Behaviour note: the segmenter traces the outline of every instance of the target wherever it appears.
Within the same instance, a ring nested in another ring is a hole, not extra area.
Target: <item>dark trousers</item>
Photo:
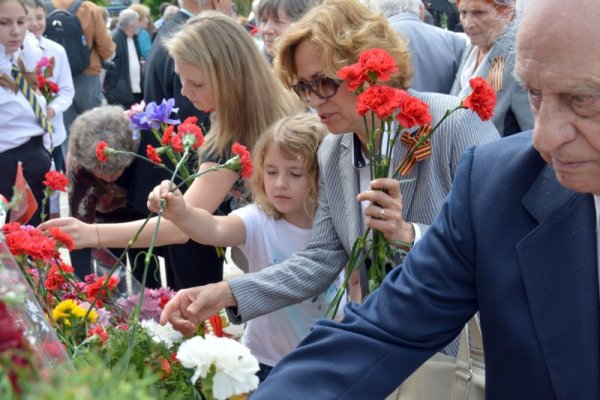
[[[224,259],[218,256],[215,248],[211,246],[201,245],[190,240],[188,243],[169,245],[162,248],[165,259],[168,286],[175,290],[218,282],[222,280]]]
[[[13,190],[18,162],[22,162],[24,176],[38,204],[38,209],[31,219],[28,224],[35,226],[41,222],[40,215],[44,189],[43,181],[45,180],[45,174],[49,171],[51,163],[48,151],[44,148],[42,136],[37,136],[32,138],[24,144],[16,148],[0,153],[0,192],[9,202],[13,194]]]

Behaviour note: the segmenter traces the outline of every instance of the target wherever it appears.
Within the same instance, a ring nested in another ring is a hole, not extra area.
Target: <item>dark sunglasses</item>
[[[336,94],[338,89],[341,84],[341,81],[325,76],[321,76],[309,82],[299,82],[291,87],[295,92],[303,101],[308,102],[310,101],[310,92],[314,93],[317,96],[322,99],[328,99]]]

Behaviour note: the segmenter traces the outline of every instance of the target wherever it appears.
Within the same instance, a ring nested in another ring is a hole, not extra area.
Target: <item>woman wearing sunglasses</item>
[[[320,173],[318,209],[314,221],[312,238],[305,249],[280,264],[269,267],[258,273],[246,275],[212,285],[183,290],[173,301],[163,318],[169,317],[174,326],[189,328],[189,324],[200,322],[222,307],[230,307],[230,317],[236,324],[317,295],[329,287],[348,261],[354,242],[367,227],[382,231],[388,241],[414,242],[424,233],[441,207],[443,200],[450,189],[455,170],[463,151],[472,146],[499,139],[498,132],[490,121],[483,123],[473,112],[461,110],[455,113],[443,123],[432,138],[432,156],[416,165],[408,177],[415,180],[400,183],[392,179],[371,180],[366,163],[367,157],[366,134],[363,119],[356,111],[357,96],[343,83],[336,79],[336,71],[357,61],[362,50],[381,47],[394,56],[399,71],[388,84],[408,90],[412,74],[409,50],[381,15],[372,12],[354,0],[326,0],[310,10],[281,36],[276,47],[275,71],[286,86],[294,89],[299,96],[313,108],[332,134],[326,137],[320,147],[318,157]],[[458,98],[440,94],[409,92],[428,104],[435,124],[447,109],[455,107],[460,102]],[[374,201],[380,206],[368,205]]]

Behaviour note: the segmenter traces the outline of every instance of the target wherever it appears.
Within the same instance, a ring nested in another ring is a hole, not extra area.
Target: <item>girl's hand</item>
[[[166,199],[166,203],[163,212],[163,217],[173,221],[184,218],[187,210],[187,206],[184,198],[181,192],[177,189],[171,193],[169,190],[175,186],[170,181],[164,180],[157,186],[153,190],[148,197],[147,206],[150,211],[158,214],[160,210],[160,204],[163,199]]]
[[[72,239],[76,249],[97,247],[99,246],[98,239],[98,235],[94,224],[88,224],[72,217],[52,219],[43,223],[38,227],[42,232],[47,233],[49,228],[58,228],[69,235]]]
[[[410,243],[414,242],[415,234],[413,225],[404,221],[402,214],[403,210],[402,195],[400,191],[398,180],[387,178],[382,178],[371,181],[371,189],[360,193],[357,197],[357,201],[368,201],[372,203],[365,208],[366,223],[367,227],[380,231],[388,242],[393,243],[403,242]]]

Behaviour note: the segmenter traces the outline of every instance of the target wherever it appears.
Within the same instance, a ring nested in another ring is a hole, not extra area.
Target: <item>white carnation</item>
[[[168,323],[164,326],[151,319],[147,320],[143,320],[140,324],[149,334],[155,342],[161,343],[161,342],[165,344],[168,349],[172,348],[174,344],[179,342],[183,339],[183,335],[179,332],[174,329],[170,323]]]
[[[177,353],[177,358],[185,368],[194,368],[195,372],[191,380],[194,385],[198,378],[206,378],[211,365],[215,366],[216,371],[213,381],[213,396],[218,400],[224,400],[232,396],[250,392],[258,386],[258,378],[256,374],[259,368],[257,359],[251,354],[248,348],[232,339],[216,337],[208,334],[205,338],[198,336],[188,340],[181,344]]]

